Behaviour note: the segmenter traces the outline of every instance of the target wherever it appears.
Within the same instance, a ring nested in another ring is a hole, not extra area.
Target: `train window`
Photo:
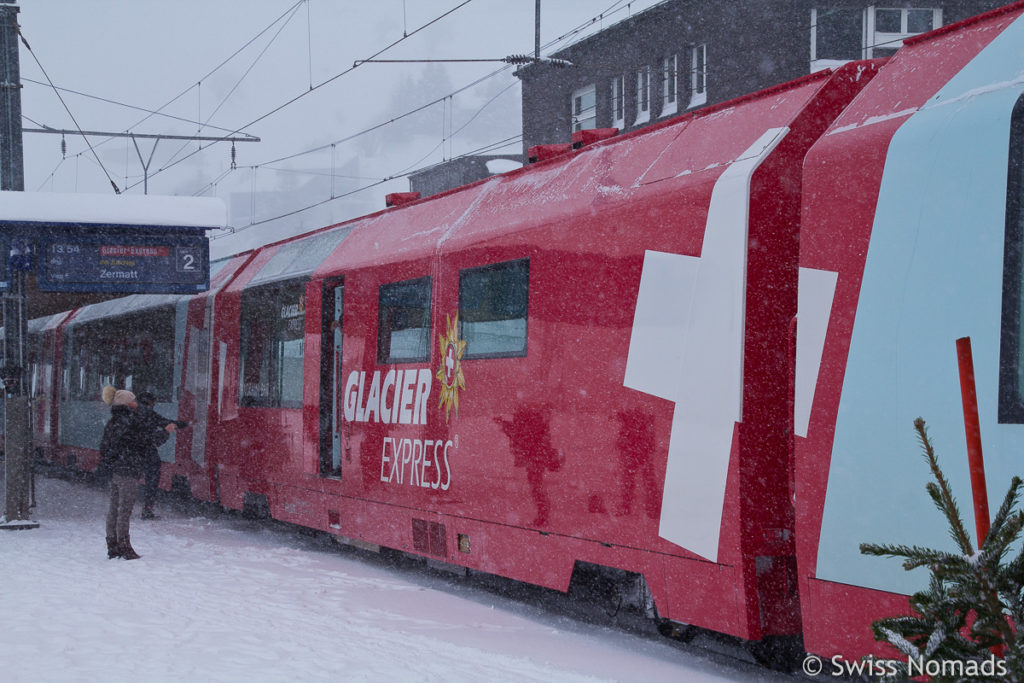
[[[379,290],[378,363],[390,363],[422,362],[429,361],[431,316],[431,277],[417,279],[382,285]]]
[[[529,258],[460,271],[459,284],[459,335],[467,343],[464,358],[471,359],[526,356],[527,343],[527,321],[529,274]]]
[[[1024,307],[1024,96],[1021,96],[1013,110],[1011,126],[1007,186],[1002,305],[998,418],[1001,423],[1024,423],[1024,316],[1021,311]]]
[[[293,408],[302,406],[304,343],[304,304],[305,280],[268,285],[243,291],[241,305],[240,403],[242,407],[278,407]]]
[[[78,324],[69,329],[64,355],[70,381],[66,395],[73,400],[98,400],[102,387],[108,384],[136,392],[149,391],[162,403],[173,399],[174,331],[174,307],[161,307],[111,319]]]

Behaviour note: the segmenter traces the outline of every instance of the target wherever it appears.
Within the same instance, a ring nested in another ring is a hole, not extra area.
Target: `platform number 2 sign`
[[[180,246],[176,248],[175,267],[177,272],[196,272],[200,270],[201,266],[201,250],[197,247],[184,247]]]

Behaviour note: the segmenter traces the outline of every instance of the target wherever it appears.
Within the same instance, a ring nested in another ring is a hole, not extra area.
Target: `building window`
[[[398,363],[425,362],[429,360],[431,315],[431,277],[415,279],[383,285],[379,288],[378,335],[378,363]]]
[[[596,89],[594,85],[589,85],[573,92],[571,106],[572,104],[572,133],[580,130],[596,128]]]
[[[812,72],[827,68],[833,68],[847,61],[864,58],[891,56],[902,44],[903,40],[911,36],[938,28],[942,25],[942,10],[931,8],[880,8],[872,6],[865,9],[839,8],[817,8],[811,10],[810,57]]]
[[[263,286],[243,291],[241,303],[240,405],[244,407],[301,407],[304,382],[304,306],[305,280]]]
[[[464,358],[471,359],[525,356],[527,345],[527,323],[529,276],[529,259],[523,259],[459,271],[459,335],[467,342]]]
[[[896,52],[906,38],[935,29],[942,25],[942,9],[924,8],[886,8],[868,7],[865,11],[865,34],[864,57],[869,58],[890,56]]]
[[[637,115],[635,125],[639,125],[650,120],[650,66],[643,66],[637,73],[637,89],[636,93],[637,107]]]
[[[676,114],[678,107],[678,59],[676,54],[663,59],[662,80],[662,116]]]
[[[701,106],[707,102],[707,75],[706,44],[700,44],[691,48],[691,95],[689,107]]]
[[[1024,424],[1024,95],[1016,103],[1011,118],[1006,209],[999,374],[998,418],[1000,423]]]
[[[617,75],[611,79],[611,96],[612,126],[620,129],[624,128],[625,122],[624,112],[625,96],[624,90],[625,80],[624,75]]]
[[[864,35],[862,23],[864,14],[862,9],[830,8],[811,9],[811,46],[810,55],[812,72],[828,68],[833,68],[845,62],[862,58]]]

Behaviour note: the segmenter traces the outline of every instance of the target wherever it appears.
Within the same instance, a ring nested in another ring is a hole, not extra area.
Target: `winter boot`
[[[106,539],[108,555],[108,559],[111,559],[122,556],[121,548],[116,539],[112,537],[107,537]]]
[[[120,557],[121,557],[127,560],[139,559],[141,557],[132,547],[129,539],[125,539],[125,541],[119,544],[120,550]]]
[[[156,515],[151,507],[145,507],[140,515],[141,519],[148,520],[155,520],[160,518]]]

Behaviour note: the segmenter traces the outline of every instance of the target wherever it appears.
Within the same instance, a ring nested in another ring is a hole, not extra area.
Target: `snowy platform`
[[[0,613],[0,654],[6,682],[89,680],[120,681],[466,681],[591,683],[606,681],[780,681],[792,678],[669,641],[588,624],[429,572],[392,567],[364,553],[344,550],[332,542],[221,513],[204,515],[163,501],[156,521],[132,520],[132,541],[142,560],[107,560],[104,539],[105,492],[96,486],[40,476],[37,480],[39,530],[24,534],[0,534],[0,573],[4,605]]]

